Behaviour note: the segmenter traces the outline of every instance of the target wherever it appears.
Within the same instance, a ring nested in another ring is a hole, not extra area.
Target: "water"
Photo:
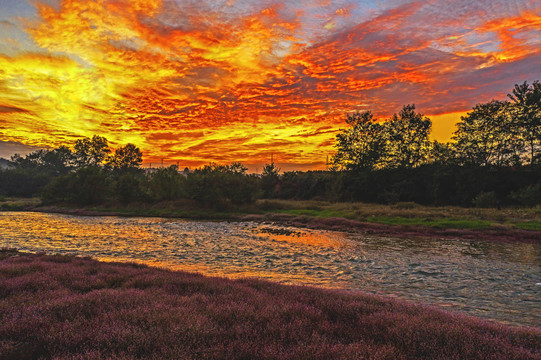
[[[28,212],[0,212],[0,247],[10,247],[25,251],[87,255],[101,260],[134,261],[156,266],[235,278],[250,276],[291,284],[302,284],[363,291],[427,303],[453,310],[517,325],[541,326],[541,244],[499,243],[437,239],[431,240],[401,239],[326,231],[301,229],[249,222],[210,222],[148,218],[86,217]]]

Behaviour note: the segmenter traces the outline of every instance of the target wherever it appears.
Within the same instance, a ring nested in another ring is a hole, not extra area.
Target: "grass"
[[[338,211],[330,209],[290,209],[286,210],[282,210],[278,212],[287,214],[296,215],[302,215],[326,218],[338,217],[349,218],[352,216],[346,212],[342,211]]]
[[[366,221],[374,223],[378,223],[392,225],[424,226],[446,229],[452,228],[455,229],[487,229],[494,225],[492,222],[484,220],[472,219],[462,219],[450,218],[438,219],[416,218],[399,217],[379,216],[377,217],[367,217]]]
[[[514,224],[515,227],[520,229],[537,231],[541,231],[541,221],[531,220],[532,221],[527,221],[519,222]]]
[[[0,210],[14,211],[27,209],[32,208],[40,204],[40,198],[18,198],[4,197],[0,196]]]
[[[177,217],[181,218],[200,219],[234,220],[247,214],[263,215],[268,214],[283,214],[323,219],[340,218],[377,224],[411,226],[441,229],[500,230],[505,229],[509,230],[516,229],[535,231],[541,230],[541,208],[505,208],[501,210],[493,209],[465,208],[448,206],[442,207],[424,206],[410,202],[400,203],[393,205],[370,204],[364,203],[335,203],[320,201],[276,200],[259,200],[252,204],[244,205],[222,204],[211,204],[203,205],[190,200],[167,201],[154,204],[138,203],[126,205],[118,204],[110,204],[83,208],[89,212],[130,216]],[[39,205],[39,199],[12,199],[0,200],[0,210],[22,210],[31,208]]]
[[[492,209],[465,208],[448,206],[442,207],[435,207],[423,206],[413,203],[400,203],[393,205],[389,205],[358,203],[334,203],[318,201],[267,200],[265,206],[269,212],[290,214],[324,218],[339,217],[365,222],[392,225],[421,226],[438,228],[459,229],[511,228],[540,231],[541,217],[541,208],[509,208],[500,210]]]
[[[86,258],[23,254],[12,251],[2,251],[0,258],[0,358],[5,359],[87,359],[91,358],[204,359],[518,359],[541,359],[541,330],[537,328],[517,328],[438,310],[434,308],[358,293],[293,286],[286,286],[253,279],[231,280],[181,272],[172,272],[132,264],[102,263]]]

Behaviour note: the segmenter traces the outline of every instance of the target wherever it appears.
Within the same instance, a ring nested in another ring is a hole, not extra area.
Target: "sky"
[[[76,139],[96,134],[106,137],[114,147],[131,142],[142,148],[145,164],[162,162],[195,167],[211,162],[224,163],[240,161],[255,169],[270,161],[271,154],[282,170],[323,169],[328,156],[333,156],[335,135],[345,124],[347,112],[370,110],[383,120],[410,103],[433,120],[433,138],[443,141],[450,139],[456,122],[476,103],[505,98],[516,83],[541,79],[541,2],[537,0],[431,0],[414,2],[397,0],[370,1],[316,0],[277,1],[237,0],[0,0],[0,157],[39,148],[73,144]]]

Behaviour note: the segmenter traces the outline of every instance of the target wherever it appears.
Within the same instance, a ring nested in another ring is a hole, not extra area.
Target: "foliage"
[[[363,168],[371,169],[377,167],[385,153],[387,142],[386,140],[385,125],[377,122],[370,111],[366,111],[361,113],[347,114],[346,122],[352,127],[342,131],[336,137],[336,145],[337,151],[333,159],[333,163],[339,168],[347,170],[351,170]]]
[[[139,148],[132,144],[127,144],[116,149],[113,155],[108,157],[106,161],[107,165],[111,166],[115,170],[125,170],[139,167],[142,163],[142,153]]]
[[[78,167],[91,166],[101,165],[103,163],[110,152],[108,141],[106,138],[96,135],[94,135],[91,139],[87,138],[79,139],[75,141],[74,148],[74,153]]]
[[[477,195],[473,200],[473,203],[476,207],[481,208],[486,208],[495,207],[497,206],[499,202],[496,195],[494,191],[489,191],[491,192],[482,192]]]
[[[151,174],[149,174],[148,184],[149,194],[151,198],[157,201],[172,200],[176,200],[187,197],[186,182],[186,178],[180,174],[176,166],[171,166],[166,168],[158,168]]]
[[[532,184],[525,187],[512,192],[509,196],[514,200],[519,204],[525,206],[529,206],[531,207],[541,205],[541,181],[536,184]]]
[[[333,159],[335,167],[347,170],[372,169],[402,167],[416,167],[427,161],[431,144],[429,140],[431,121],[419,113],[415,112],[415,105],[405,105],[402,110],[383,123],[378,123],[369,111],[360,113],[348,114],[346,121],[351,127],[340,132],[336,138],[336,144],[337,152]]]
[[[263,168],[261,179],[261,186],[263,193],[264,198],[274,198],[279,191],[280,178],[279,173],[280,169],[276,167],[274,163],[269,164],[265,164]]]
[[[415,105],[405,105],[401,111],[385,123],[385,131],[387,139],[385,167],[416,167],[426,162],[429,152],[431,144],[429,140],[429,136],[431,129],[431,120],[423,115],[415,111]]]
[[[71,173],[63,175],[53,179],[42,191],[42,198],[45,203],[69,203],[83,205],[99,204],[110,198],[111,189],[110,184],[110,180],[107,174],[106,170],[96,165],[82,167]]]
[[[510,113],[513,119],[513,126],[517,129],[519,134],[525,142],[530,165],[541,164],[541,83],[536,81],[530,86],[526,81],[522,84],[516,84],[511,94],[507,95],[512,101],[510,108]]]
[[[247,168],[239,163],[234,163],[230,165],[222,165],[210,164],[195,170],[187,175],[186,182],[187,192],[192,199],[199,201],[212,206],[221,206],[228,202],[235,204],[251,203],[255,200],[258,189],[257,178],[253,175],[246,175]]]
[[[457,125],[457,130],[454,136],[456,150],[461,163],[481,166],[510,166],[520,164],[520,158],[524,148],[522,140],[513,125],[509,110],[510,103],[493,100],[488,103],[476,105],[473,110],[463,117]]]

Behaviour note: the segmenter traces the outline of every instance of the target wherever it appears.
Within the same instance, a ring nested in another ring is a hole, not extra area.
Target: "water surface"
[[[446,240],[442,239],[426,240],[402,239],[317,230],[311,230],[248,222],[210,222],[152,218],[87,217],[26,212],[0,212],[0,247],[10,247],[25,251],[85,255],[102,260],[134,261],[173,269],[195,271],[208,275],[217,275],[235,278],[248,276],[268,279],[289,284],[302,284],[363,291],[418,301],[516,325],[541,326],[541,245],[537,244]]]

